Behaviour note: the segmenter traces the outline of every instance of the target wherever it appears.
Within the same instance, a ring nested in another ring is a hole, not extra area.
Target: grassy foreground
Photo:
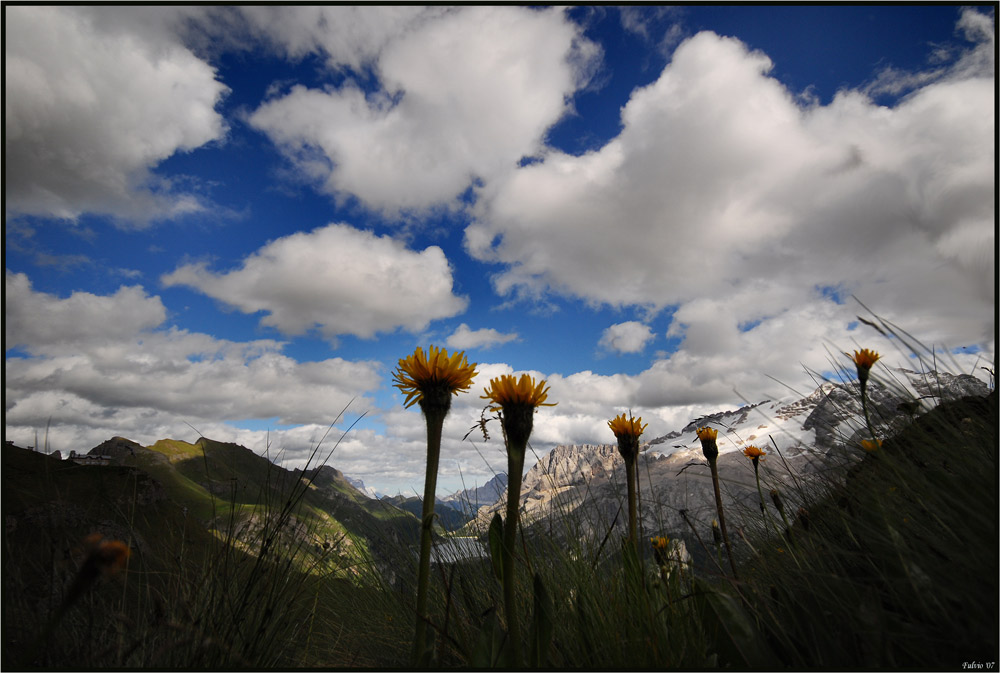
[[[777,455],[764,462],[761,508],[732,513],[747,537],[734,575],[725,564],[691,565],[665,540],[655,551],[645,540],[640,553],[617,538],[554,543],[543,537],[519,538],[513,579],[524,648],[514,659],[507,642],[498,557],[433,567],[427,622],[434,668],[506,667],[513,659],[530,668],[659,669],[725,668],[746,669],[910,668],[952,670],[996,661],[998,641],[997,393],[988,396],[944,402],[866,448],[844,443],[840,468],[792,493],[769,496],[768,471],[782,469]],[[4,615],[3,668],[9,670],[29,668],[409,668],[414,619],[413,540],[376,540],[384,556],[377,562],[365,544],[344,553],[346,540],[363,538],[363,531],[318,546],[301,511],[314,505],[297,483],[282,484],[284,497],[220,493],[212,526],[163,493],[145,471],[124,467],[81,468],[37,453],[4,451],[4,514],[18,513],[5,529],[3,565]],[[126,542],[132,551],[123,570],[103,566],[82,592],[74,590],[94,557],[83,542],[97,520],[101,536]],[[722,558],[710,528],[700,532],[708,557]],[[794,512],[784,502],[804,503]],[[177,494],[195,486],[174,485]]]

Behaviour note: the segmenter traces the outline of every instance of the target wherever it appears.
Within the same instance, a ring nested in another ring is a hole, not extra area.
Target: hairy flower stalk
[[[702,445],[702,449],[710,468],[719,520],[723,541],[734,577],[738,579],[738,575],[726,526],[720,488],[717,463],[718,454],[717,439],[718,431],[712,428],[704,427],[697,429],[696,434]]]
[[[718,521],[714,518],[711,522],[711,527],[713,542],[716,553],[716,559],[718,567],[722,572],[722,564],[721,549],[723,540]]]
[[[636,462],[639,451],[639,437],[647,426],[642,424],[642,418],[632,418],[630,413],[628,419],[623,413],[607,423],[618,441],[618,449],[624,460],[626,467],[628,510],[629,521],[628,528],[628,541],[638,550],[637,518],[638,520]]]
[[[514,579],[514,562],[519,513],[519,499],[526,449],[533,425],[533,414],[538,406],[555,406],[555,403],[546,403],[548,389],[544,380],[536,384],[532,377],[524,374],[518,379],[511,375],[505,375],[492,379],[481,397],[492,401],[491,410],[499,413],[506,444],[508,459],[508,473],[506,516],[503,532],[502,579],[512,667],[519,669],[521,644],[519,622],[516,610],[516,583]]]
[[[852,359],[856,365],[857,372],[860,388],[862,408],[867,428],[873,439],[877,441],[877,437],[874,431],[870,418],[866,391],[870,370],[880,356],[877,352],[867,349],[863,349],[860,351],[854,351],[854,355]]]
[[[421,522],[421,540],[418,567],[418,579],[415,638],[413,648],[414,664],[426,664],[427,617],[426,612],[429,592],[430,558],[436,484],[443,424],[450,407],[452,395],[469,389],[476,374],[475,363],[470,365],[461,351],[449,357],[447,350],[430,346],[426,356],[419,346],[413,355],[400,359],[394,376],[395,386],[406,395],[405,408],[418,403],[425,416],[427,431],[427,460]]]
[[[760,502],[760,510],[763,515],[766,510],[759,475],[759,462],[767,453],[755,445],[750,445],[745,448],[743,452],[745,456],[751,459],[753,465]]]

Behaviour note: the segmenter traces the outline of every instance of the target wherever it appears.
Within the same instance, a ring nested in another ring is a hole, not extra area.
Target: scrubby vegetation
[[[315,483],[331,476],[313,468],[288,479],[226,446],[209,442],[159,447],[162,459],[145,456],[132,466],[85,467],[8,447],[4,455],[4,668],[408,668],[418,655],[435,668],[499,667],[628,669],[663,668],[807,669],[908,668],[956,670],[967,664],[996,662],[998,641],[997,459],[997,392],[984,397],[946,401],[900,425],[873,417],[857,419],[861,435],[844,438],[835,470],[771,491],[783,462],[776,447],[761,446],[759,504],[727,513],[742,537],[732,567],[712,526],[691,523],[701,547],[695,561],[665,537],[629,545],[617,535],[556,541],[540,533],[511,537],[499,515],[483,534],[487,557],[431,566],[424,611],[426,648],[414,648],[418,520],[411,515],[369,511],[378,503],[341,508],[344,519],[329,515],[332,494]],[[80,542],[92,533],[126,543],[132,552],[120,568]],[[511,617],[519,622],[517,642],[508,638]],[[183,461],[183,469],[166,470],[167,461]],[[93,575],[79,591],[80,577]]]

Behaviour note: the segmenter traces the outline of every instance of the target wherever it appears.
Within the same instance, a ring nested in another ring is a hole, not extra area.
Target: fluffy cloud
[[[518,333],[501,333],[497,330],[492,328],[483,328],[473,331],[467,324],[463,323],[447,338],[446,343],[449,348],[461,350],[481,348],[486,349],[518,339]]]
[[[627,322],[615,324],[605,329],[599,342],[599,346],[608,350],[620,353],[637,353],[642,351],[647,343],[655,337],[649,326],[635,321],[627,321]]]
[[[431,320],[455,315],[466,309],[467,299],[453,295],[451,270],[443,251],[435,245],[417,253],[389,236],[380,237],[344,224],[331,224],[310,232],[296,233],[270,242],[245,260],[239,269],[224,273],[211,272],[204,263],[184,265],[161,279],[166,286],[187,285],[247,313],[266,312],[260,323],[291,335],[302,334],[315,327],[327,338],[350,334],[366,338],[401,327],[414,331],[424,329]]]
[[[975,47],[959,52],[956,56],[956,47],[949,45],[939,45],[929,61],[938,65],[927,70],[911,72],[888,66],[881,71],[863,90],[867,94],[874,97],[884,93],[895,95],[912,91],[930,83],[947,79],[963,79],[971,77],[993,77],[996,48],[994,23],[996,18],[970,7],[962,8],[956,31],[964,37],[966,41],[973,43]]]
[[[356,197],[369,207],[390,214],[420,211],[443,204],[451,204],[477,180],[488,180],[516,165],[522,157],[539,152],[546,130],[568,111],[567,98],[584,82],[597,49],[559,9],[539,10],[511,7],[465,7],[412,21],[397,37],[399,19],[373,35],[363,24],[359,33],[372,39],[363,56],[374,58],[379,90],[367,91],[350,79],[336,90],[308,89],[298,84],[285,96],[264,103],[250,117],[250,124],[267,134],[301,170],[332,194]],[[271,36],[283,40],[296,52],[321,39],[300,30],[279,24]],[[357,66],[355,61],[332,48],[331,60]]]
[[[104,21],[99,10],[69,7],[12,7],[5,9],[5,162],[18,168],[4,174],[6,211],[73,219],[85,212],[109,214],[137,223],[199,209],[201,205],[193,195],[173,191],[170,184],[156,178],[149,172],[160,162],[179,151],[189,151],[224,135],[225,126],[215,107],[228,89],[215,78],[215,70],[176,41],[140,39],[120,21]],[[166,24],[166,16],[158,13],[148,17],[153,24]]]
[[[5,276],[5,348],[24,347],[34,353],[43,354],[70,349],[72,345],[98,345],[117,339],[121,334],[130,335],[157,327],[165,320],[166,310],[159,297],[149,297],[141,286],[122,287],[112,296],[99,296],[85,292],[76,292],[64,300],[52,295],[34,292],[27,276],[6,271]]]
[[[772,64],[765,54],[749,51],[740,41],[702,32],[680,45],[656,82],[634,92],[621,114],[623,131],[601,149],[576,157],[550,149],[539,162],[520,168],[481,187],[474,221],[466,230],[466,249],[476,258],[504,265],[494,282],[499,294],[534,295],[551,291],[611,306],[678,307],[669,336],[687,337],[673,361],[721,373],[715,353],[739,353],[728,365],[736,370],[773,361],[763,340],[756,351],[743,351],[748,339],[741,327],[760,321],[762,333],[783,322],[800,326],[798,354],[808,334],[832,342],[841,337],[849,315],[832,322],[817,313],[815,303],[836,305],[819,294],[857,295],[880,314],[937,343],[990,345],[993,331],[995,87],[991,60],[985,77],[982,46],[993,42],[968,13],[962,19],[979,42],[960,64],[887,109],[856,91],[841,91],[829,105],[804,107],[769,73]],[[718,391],[728,386],[731,376],[715,381]]]
[[[283,424],[332,422],[338,412],[356,398],[358,406],[372,405],[367,394],[381,386],[381,364],[333,358],[316,362],[299,362],[282,354],[282,343],[269,340],[234,342],[174,328],[163,329],[164,308],[159,298],[148,296],[141,287],[124,287],[108,297],[79,292],[65,299],[34,291],[24,275],[7,273],[5,291],[5,336],[8,348],[16,347],[26,355],[8,354],[5,360],[5,425],[8,438],[24,442],[51,422],[52,448],[71,447],[79,450],[90,448],[80,442],[101,441],[113,435],[124,435],[143,443],[166,437],[186,437],[191,431],[187,423],[206,433],[223,426],[222,420],[276,418]]]
[[[282,6],[252,5],[238,9],[253,32],[267,40],[290,58],[297,59],[317,52],[325,54],[331,69],[348,68],[358,72],[372,65],[386,46],[405,32],[446,12],[446,8],[407,6]]]
[[[164,311],[161,301],[138,287],[124,287],[108,297],[79,292],[63,299],[34,291],[24,275],[8,273],[6,281],[6,342],[27,355],[8,354],[5,364],[5,428],[7,438],[29,446],[48,434],[49,448],[86,450],[117,434],[147,444],[167,436],[194,442],[199,433],[221,441],[232,441],[277,458],[287,467],[301,467],[329,430],[318,455],[334,466],[387,492],[421,490],[426,453],[424,418],[416,408],[402,409],[401,398],[379,409],[370,395],[385,385],[385,368],[378,363],[334,358],[316,362],[298,362],[281,354],[282,343],[266,340],[239,343],[162,326]],[[606,421],[623,410],[643,417],[650,439],[681,427],[702,414],[733,406],[734,389],[750,401],[788,397],[790,388],[809,393],[815,385],[804,370],[826,371],[848,362],[838,350],[864,345],[882,351],[889,366],[915,366],[913,362],[867,328],[852,329],[850,306],[814,300],[811,315],[787,311],[756,323],[746,301],[757,289],[751,287],[724,300],[707,300],[679,308],[677,319],[686,332],[684,348],[636,374],[601,375],[587,370],[566,375],[536,371],[526,372],[549,383],[552,406],[536,413],[531,445],[539,456],[557,444],[613,442]],[[480,392],[492,377],[521,372],[502,362],[480,363],[472,391],[456,396],[445,424],[439,478],[441,493],[457,490],[463,484],[481,484],[507,465],[499,427],[492,421],[488,443],[476,427],[486,406]],[[361,426],[340,439],[348,423],[328,427],[346,406],[350,415],[367,411],[382,429]],[[267,431],[239,428],[225,421],[277,419],[276,424],[296,426]],[[715,328],[733,343],[723,352],[698,345]],[[965,372],[975,370],[974,356],[961,356],[958,363]]]

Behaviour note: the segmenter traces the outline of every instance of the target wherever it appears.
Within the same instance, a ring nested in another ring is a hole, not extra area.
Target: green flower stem
[[[431,550],[437,475],[443,424],[448,408],[421,404],[424,409],[427,427],[427,459],[424,494],[422,505],[420,552],[418,570],[418,583],[416,613],[416,627],[413,648],[413,659],[415,664],[420,665],[426,642],[427,628],[427,607],[429,591],[430,567],[430,554]]]
[[[873,428],[870,418],[867,397],[867,375],[860,379],[860,388],[862,408],[866,426],[873,440],[877,443],[878,439]]]
[[[502,570],[504,602],[511,656],[511,668],[521,668],[521,644],[519,623],[516,607],[516,585],[514,573],[515,550],[519,513],[519,499],[526,445],[516,446],[510,443],[508,449],[508,486],[503,545]]]
[[[766,506],[759,475],[759,469],[756,459],[754,465],[755,478],[760,502],[760,509],[765,520],[768,529],[768,533],[770,533],[773,525],[773,517],[767,509]]]
[[[631,458],[625,461],[626,465],[627,489],[629,523],[628,534],[628,538],[631,544],[635,546],[637,553],[639,549],[637,530],[637,499],[636,458],[633,454]]]
[[[761,513],[766,516],[766,508],[759,476],[759,471],[756,459],[754,461],[754,469],[757,488],[759,496]]]
[[[719,517],[719,522],[724,544],[733,574],[734,579],[738,579],[738,574],[732,553],[725,520],[720,488],[717,464],[717,459],[710,459],[709,461],[717,509]]]

